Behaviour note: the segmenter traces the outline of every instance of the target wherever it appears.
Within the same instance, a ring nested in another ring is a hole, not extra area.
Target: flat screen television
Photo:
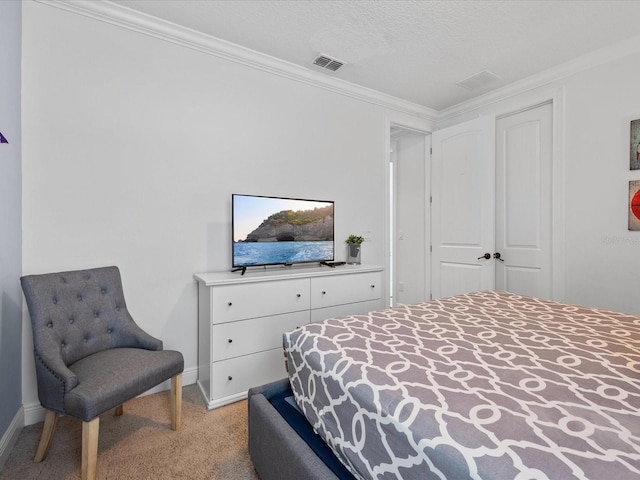
[[[232,194],[232,204],[233,270],[245,270],[246,267],[330,261],[334,261],[334,201],[328,201],[236,194]]]

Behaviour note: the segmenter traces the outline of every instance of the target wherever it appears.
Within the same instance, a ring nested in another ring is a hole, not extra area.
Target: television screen
[[[328,261],[334,261],[334,202],[329,201],[232,194],[233,268],[241,267]]]

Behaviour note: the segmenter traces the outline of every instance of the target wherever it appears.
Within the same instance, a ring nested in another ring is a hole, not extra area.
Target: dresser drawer
[[[382,309],[382,302],[380,298],[375,300],[334,306],[311,310],[311,322],[316,322],[332,318],[338,318],[352,315],[365,314],[369,312]]]
[[[283,348],[247,355],[213,363],[211,375],[212,379],[212,399],[225,397],[245,392],[252,387],[287,377],[285,365]]]
[[[381,298],[381,281],[382,277],[380,272],[370,272],[366,273],[347,275],[339,275],[327,277],[311,278],[311,307],[313,309],[364,301],[375,300]]]
[[[252,319],[221,324],[214,324],[212,328],[212,351],[213,361],[216,361],[276,348],[282,348],[282,334],[299,326],[309,323],[310,317],[309,310],[266,317],[261,317]]]
[[[274,315],[284,313],[306,310],[310,308],[309,289],[309,279],[295,279],[270,282],[263,282],[239,285],[225,285],[213,287],[211,292],[212,320],[214,324],[244,319]]]

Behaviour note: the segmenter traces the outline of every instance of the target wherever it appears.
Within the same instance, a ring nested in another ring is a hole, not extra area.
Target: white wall
[[[572,302],[640,314],[640,231],[628,231],[628,181],[640,179],[640,170],[629,171],[629,121],[640,118],[640,90],[637,85],[640,74],[640,54],[636,54],[566,79],[565,86],[566,240],[566,298]]]
[[[165,341],[165,348],[181,350],[185,357],[185,380],[195,380],[197,361],[197,295],[193,272],[228,270],[231,265],[230,199],[232,192],[335,200],[337,259],[345,259],[344,240],[349,233],[372,232],[363,253],[365,263],[386,264],[386,196],[379,194],[387,189],[387,146],[390,121],[426,127],[424,122],[372,104],[226,60],[42,4],[28,2],[24,4],[23,45],[23,182],[24,274],[119,264],[129,307],[140,326]],[[24,404],[37,405],[29,326],[24,333]]]

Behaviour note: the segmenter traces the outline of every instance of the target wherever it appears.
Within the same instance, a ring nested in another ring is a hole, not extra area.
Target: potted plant
[[[347,246],[348,247],[347,262],[349,264],[361,264],[361,244],[364,242],[364,238],[361,236],[351,234],[346,240]]]

